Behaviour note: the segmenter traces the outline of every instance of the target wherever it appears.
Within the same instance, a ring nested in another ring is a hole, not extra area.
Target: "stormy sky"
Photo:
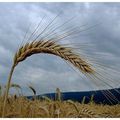
[[[31,33],[35,28],[41,19],[45,17],[44,23],[40,30],[46,25],[59,13],[61,13],[58,19],[54,25],[58,25],[63,22],[73,17],[76,19],[72,20],[68,26],[64,26],[66,30],[73,27],[82,25],[86,24],[86,28],[84,26],[83,30],[86,29],[85,31],[80,33],[76,36],[69,37],[65,40],[63,40],[63,43],[73,43],[77,42],[88,43],[94,43],[96,47],[96,51],[94,52],[101,51],[101,52],[99,57],[109,60],[103,63],[109,64],[113,66],[120,67],[119,60],[120,62],[120,7],[120,3],[0,3],[0,84],[5,85],[7,81],[8,76],[12,63],[13,57],[16,51],[24,38],[26,32],[28,28],[30,28],[26,36],[30,36]],[[16,68],[12,78],[12,83],[20,84],[23,89],[24,94],[29,95],[32,93],[28,88],[28,85],[32,85],[36,90],[37,94],[50,92],[54,92],[58,86],[62,91],[72,91],[89,90],[93,89],[90,84],[90,81],[84,78],[80,72],[81,76],[74,70],[64,61],[58,57],[50,55],[43,55],[45,54],[37,55],[32,56],[19,64]],[[95,26],[91,29],[87,30],[90,26]],[[59,29],[57,32],[60,33]],[[101,56],[105,56],[103,58]],[[86,49],[88,48],[83,48]]]

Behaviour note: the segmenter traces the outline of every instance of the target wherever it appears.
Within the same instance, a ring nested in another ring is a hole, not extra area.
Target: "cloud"
[[[65,25],[61,28],[56,30],[57,33],[61,32],[66,31],[71,28],[76,27],[77,29],[78,23],[81,27],[81,25],[86,24],[85,28],[79,27],[82,29],[86,29],[91,26],[95,25],[97,23],[102,22],[102,23],[92,28],[80,33],[75,36],[71,36],[62,41],[63,44],[68,43],[75,43],[82,42],[95,43],[97,49],[96,50],[101,51],[101,56],[105,56],[104,59],[108,59],[111,58],[111,62],[105,62],[118,66],[120,58],[119,50],[120,40],[119,41],[120,35],[119,33],[120,29],[120,8],[119,10],[120,4],[118,3],[0,3],[0,55],[2,58],[0,61],[0,68],[1,74],[0,72],[1,83],[4,84],[6,83],[9,71],[12,63],[12,59],[18,47],[21,43],[27,30],[28,26],[30,26],[30,31],[28,32],[29,36],[39,22],[45,15],[45,18],[42,24],[44,25],[41,28],[46,26],[60,11],[61,13],[58,20],[54,21],[54,25],[52,29],[55,27],[61,25],[65,21],[69,19],[74,16],[76,16],[70,23]],[[52,92],[54,91],[56,87],[60,87],[64,91],[87,90],[92,89],[92,83],[88,88],[89,80],[87,80],[83,74],[83,80],[78,73],[77,73],[64,61],[58,57],[49,55],[45,55],[41,54],[42,55],[34,55],[27,59],[16,67],[16,71],[13,75],[13,82],[19,83],[20,85],[24,87],[24,92],[30,94],[30,91],[26,87],[29,82],[32,82],[39,93]]]

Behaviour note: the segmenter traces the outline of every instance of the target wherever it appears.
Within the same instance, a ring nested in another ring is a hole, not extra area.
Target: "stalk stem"
[[[8,77],[8,81],[6,87],[4,98],[3,109],[2,114],[3,119],[4,118],[6,110],[6,104],[8,96],[10,85],[12,76],[15,66],[13,63],[9,76]]]

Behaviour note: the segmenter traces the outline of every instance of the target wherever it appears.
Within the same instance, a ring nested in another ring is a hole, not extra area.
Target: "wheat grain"
[[[62,58],[68,61],[73,64],[73,65],[79,69],[83,72],[88,73],[93,73],[94,71],[89,64],[78,55],[73,52],[72,49],[73,48],[68,48],[58,44],[56,42],[52,41],[48,40],[50,41],[37,41],[29,43],[28,43],[20,48],[16,54],[14,58],[14,66],[15,66],[20,62],[24,60],[28,57],[32,55],[33,54],[42,53],[53,54]]]

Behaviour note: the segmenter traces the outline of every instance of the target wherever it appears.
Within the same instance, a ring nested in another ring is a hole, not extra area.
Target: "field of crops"
[[[0,88],[0,117],[7,118],[11,117],[24,118],[89,118],[112,118],[110,117],[119,118],[120,116],[120,65],[119,46],[118,41],[120,37],[119,34],[120,28],[118,23],[120,18],[112,15],[111,13],[116,13],[109,3],[110,9],[103,9],[102,13],[98,14],[97,6],[84,3],[71,3],[67,4],[61,3],[51,5],[47,3],[37,5],[35,11],[32,11],[36,4],[27,3],[27,7],[24,3],[19,3],[20,5],[15,4],[10,8],[11,5],[7,4],[5,5],[1,4],[0,23],[1,24],[0,33],[1,42],[0,51],[1,58],[0,65],[0,75],[1,79]],[[34,56],[38,54],[44,54],[48,56],[51,55],[57,58],[45,58],[40,55],[40,59]],[[25,96],[30,94],[25,87],[26,85],[32,92],[32,96]],[[57,88],[55,94],[51,93],[52,88]],[[62,94],[59,88],[69,92]],[[15,93],[10,91],[11,88],[15,88]],[[27,82],[35,84],[35,88],[31,85]],[[46,94],[40,95],[46,91],[50,93]],[[32,61],[28,61],[29,57],[32,57]],[[66,8],[69,9],[66,15]],[[116,21],[110,18],[117,18]],[[56,10],[55,6],[59,6]],[[70,92],[71,91],[75,91],[75,93]],[[83,19],[83,18],[87,19],[87,21]],[[86,10],[84,11],[84,6]],[[65,9],[61,11],[64,7]],[[18,10],[20,9],[20,14]],[[117,3],[116,7],[118,7]],[[87,11],[91,10],[91,12]]]
[[[72,101],[72,100],[63,101],[59,101],[59,100],[54,101],[46,97],[42,100],[36,100],[38,99],[31,100],[24,97],[10,96],[8,100],[7,98],[7,103],[6,108],[7,108],[5,112],[5,117],[9,117],[26,118],[36,117],[45,118],[81,118],[85,117],[89,118],[93,117],[98,118],[105,117],[103,118],[110,117],[120,117],[120,103],[119,105],[115,105],[111,106],[109,105],[95,104],[92,100],[90,103],[86,104]],[[2,117],[3,100],[1,97],[0,102],[0,117]]]

